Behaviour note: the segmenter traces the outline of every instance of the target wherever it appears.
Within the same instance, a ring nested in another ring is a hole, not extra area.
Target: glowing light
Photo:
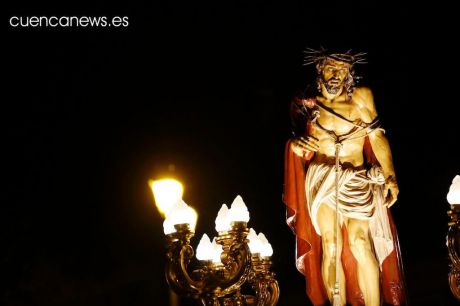
[[[253,228],[250,228],[249,233],[247,237],[249,241],[248,245],[250,249],[250,252],[253,254],[259,253],[260,254],[263,248],[262,242],[256,233]]]
[[[216,264],[220,264],[221,262],[220,257],[223,250],[221,245],[217,244],[216,239],[217,238],[213,238],[212,242],[211,242],[209,237],[205,234],[204,234],[201,239],[197,247],[196,252],[196,256],[198,260],[205,261],[211,261]]]
[[[177,231],[175,229],[170,219],[166,218],[163,223],[163,227],[165,235],[168,235],[173,233]]]
[[[196,252],[196,258],[203,261],[208,260],[213,260],[214,256],[213,257],[214,249],[214,248],[207,234],[204,234],[201,239],[197,247]]]
[[[223,204],[220,210],[219,211],[215,221],[215,228],[217,232],[228,231],[231,229],[231,225],[229,217],[229,209],[226,204]]]
[[[174,228],[174,225],[179,224],[189,224],[191,230],[194,231],[196,226],[198,216],[196,212],[193,208],[189,206],[182,200],[179,200],[173,207],[167,216],[163,224],[165,234],[170,234],[176,231]]]
[[[177,202],[181,201],[183,194],[183,185],[179,181],[172,179],[162,179],[164,180],[153,181],[149,181],[149,184],[152,190],[157,208],[163,217],[168,215],[171,210]]]
[[[271,257],[273,254],[273,249],[271,245],[263,233],[259,233],[258,237],[261,243],[262,247],[260,254],[264,257]]]
[[[460,205],[460,175],[456,175],[451,184],[447,197],[447,201],[452,205]]]
[[[213,263],[217,264],[221,264],[221,260],[220,258],[221,254],[223,251],[222,245],[221,245],[216,242],[216,238],[214,237],[212,242],[213,252],[213,257],[212,259]]]
[[[231,206],[229,213],[229,218],[230,222],[248,222],[250,218],[248,209],[247,208],[242,198],[238,195],[234,200]]]

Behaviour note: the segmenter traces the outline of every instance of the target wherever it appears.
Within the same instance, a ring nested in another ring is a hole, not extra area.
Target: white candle
[[[264,234],[261,231],[258,236],[260,241],[262,245],[261,256],[265,257],[269,257],[273,255],[273,249],[271,245]]]
[[[252,227],[251,229],[250,227],[249,233],[247,237],[249,241],[249,243],[248,245],[252,254],[261,253],[262,249],[262,244],[258,236]]]
[[[221,254],[223,251],[222,245],[221,245],[216,242],[216,238],[214,236],[212,243],[213,253],[213,257],[212,259],[213,263],[217,264],[221,264]]]
[[[196,252],[196,257],[197,259],[202,261],[209,260],[213,260],[214,258],[214,249],[212,244],[209,238],[206,234],[204,234],[201,239],[197,247]]]
[[[217,232],[227,231],[231,229],[230,221],[229,216],[229,209],[226,204],[223,204],[220,210],[219,211],[215,221],[215,228]]]
[[[447,196],[447,200],[451,205],[455,205],[455,204],[459,205],[460,203],[460,175],[456,175],[452,182]]]
[[[231,206],[231,208],[229,212],[229,216],[230,222],[248,222],[250,218],[248,209],[247,208],[242,198],[238,195],[234,200]]]
[[[197,214],[195,210],[189,206],[182,200],[179,200],[173,207],[167,216],[163,224],[165,234],[169,234],[175,232],[174,225],[179,224],[188,224],[193,232],[196,226],[197,218]]]

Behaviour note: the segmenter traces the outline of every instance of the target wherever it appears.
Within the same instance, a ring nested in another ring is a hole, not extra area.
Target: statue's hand
[[[386,200],[384,205],[388,207],[390,207],[396,202],[399,191],[399,189],[395,176],[392,175],[387,177],[385,184],[384,191],[384,197]]]
[[[311,136],[307,136],[305,137],[297,137],[293,139],[291,143],[291,147],[294,153],[299,156],[302,156],[309,151],[313,151],[314,152],[318,151],[319,147],[318,143],[318,139],[315,138]]]

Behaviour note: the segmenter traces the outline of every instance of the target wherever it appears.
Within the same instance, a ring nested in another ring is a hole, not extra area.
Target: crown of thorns
[[[323,48],[316,50],[311,48],[307,48],[304,52],[305,54],[304,65],[317,64],[322,62],[328,59],[332,59],[338,61],[347,63],[353,66],[355,64],[367,64],[365,57],[367,53],[361,52],[353,54],[352,50],[349,50],[345,53],[332,53]]]

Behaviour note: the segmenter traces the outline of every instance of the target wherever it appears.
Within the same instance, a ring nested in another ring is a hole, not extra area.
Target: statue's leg
[[[369,234],[369,228],[368,221],[364,220],[352,219],[348,219],[347,229],[348,231],[350,248],[357,261],[359,287],[363,294],[364,300],[366,306],[376,306],[380,305],[379,280],[379,266],[373,251]]]
[[[340,290],[341,300],[344,306],[346,302],[345,276],[342,265],[340,260],[342,251],[342,235],[341,230],[338,231],[339,237],[339,245],[336,244],[336,238],[335,221],[336,215],[335,210],[329,207],[325,204],[322,204],[318,210],[317,219],[322,239],[322,247],[323,251],[322,264],[322,275],[329,299],[332,303],[333,292],[334,292],[336,269],[336,248],[339,255],[340,277]]]

